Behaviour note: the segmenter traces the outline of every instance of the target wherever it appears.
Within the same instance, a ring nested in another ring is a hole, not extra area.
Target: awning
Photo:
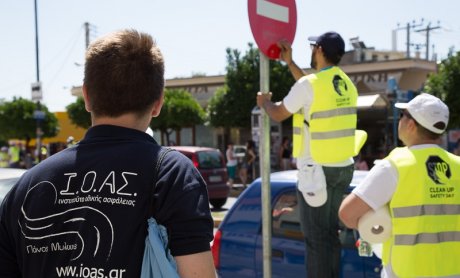
[[[375,95],[370,95],[358,96],[357,105],[358,109],[363,109],[382,108],[386,108],[388,105],[386,100],[379,94],[373,94]]]

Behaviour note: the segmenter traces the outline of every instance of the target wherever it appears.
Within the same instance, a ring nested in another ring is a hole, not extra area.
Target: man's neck
[[[101,117],[92,117],[92,126],[103,125],[112,125],[124,127],[139,130],[145,132],[149,125],[151,118],[143,117],[145,118],[140,118],[133,114],[124,114],[117,117],[109,117],[105,116]]]
[[[317,68],[316,70],[319,71],[335,66],[334,64],[320,61],[318,61]]]
[[[412,140],[406,144],[407,147],[411,147],[417,145],[432,144],[439,145],[443,142],[441,142],[441,138],[433,140],[427,139],[422,139],[414,138],[416,139]]]

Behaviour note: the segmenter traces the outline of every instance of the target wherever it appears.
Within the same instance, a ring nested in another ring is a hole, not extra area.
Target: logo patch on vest
[[[335,90],[338,95],[343,96],[343,93],[347,91],[348,90],[346,82],[338,75],[334,75],[333,80],[332,79],[333,85]]]
[[[430,178],[437,184],[447,184],[451,176],[451,172],[449,164],[444,161],[438,156],[429,156],[425,164],[426,164],[427,171]]]

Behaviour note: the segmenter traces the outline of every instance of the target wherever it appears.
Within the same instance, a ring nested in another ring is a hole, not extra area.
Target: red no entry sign
[[[295,36],[297,19],[295,0],[248,0],[248,12],[251,29],[256,42],[260,50],[268,57],[272,59],[279,59],[280,50],[276,45],[279,40],[285,39],[292,44]]]

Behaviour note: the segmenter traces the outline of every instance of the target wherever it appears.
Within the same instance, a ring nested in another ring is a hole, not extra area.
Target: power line
[[[431,31],[436,29],[440,29],[441,27],[439,24],[439,20],[437,23],[438,25],[436,26],[431,26],[431,22],[429,22],[425,28],[417,30],[414,31],[417,32],[425,32],[426,34],[426,41],[425,45],[426,53],[426,60],[429,60],[429,52],[430,46],[429,41],[430,33]]]

